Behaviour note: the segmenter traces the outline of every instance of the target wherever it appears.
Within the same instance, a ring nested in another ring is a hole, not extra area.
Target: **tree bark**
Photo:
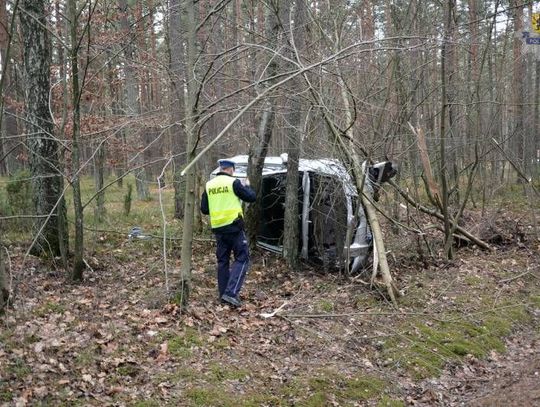
[[[284,231],[283,248],[283,255],[290,269],[294,269],[298,266],[299,252],[299,202],[298,198],[299,194],[299,176],[298,172],[299,164],[299,160],[302,148],[303,128],[303,99],[301,95],[294,95],[294,92],[298,93],[302,87],[303,81],[299,78],[295,78],[291,83],[291,90],[293,93],[290,104],[289,124],[288,141],[288,154],[286,188],[284,223],[286,226]],[[300,52],[304,50],[305,46],[305,41],[306,5],[304,0],[296,0],[294,14],[294,24],[289,23],[289,29],[291,37],[291,57],[295,60],[295,53],[300,59]]]
[[[525,140],[524,135],[524,83],[525,79],[524,75],[525,71],[524,60],[522,54],[522,43],[521,32],[523,29],[523,2],[520,0],[512,0],[511,4],[513,7],[512,14],[514,26],[513,61],[512,93],[513,115],[512,113],[513,126],[511,133],[513,140],[513,148],[515,156],[520,163],[524,163],[525,154],[524,145]],[[517,175],[516,182],[521,183],[522,179]]]
[[[248,240],[252,249],[256,247],[257,238],[261,208],[261,203],[262,171],[272,135],[275,119],[275,102],[271,95],[264,100],[257,136],[250,145],[248,166],[247,173],[252,188],[255,192],[258,200],[247,207],[245,215]],[[278,20],[278,16],[279,8],[273,7],[274,3],[271,2],[266,9],[267,13],[265,17],[265,29],[269,44],[270,49],[276,50],[280,28]],[[277,74],[278,66],[275,55],[270,55],[270,61],[267,69],[268,77],[272,77]],[[270,87],[273,83],[268,84]]]
[[[78,26],[78,12],[76,6],[76,0],[69,0],[67,5],[70,24],[70,41],[71,39],[70,54],[71,75],[72,83],[72,146],[72,181],[75,223],[74,262],[71,277],[72,281],[81,281],[83,278],[84,264],[83,255],[84,249],[83,208],[81,200],[80,179],[80,149],[79,145],[80,133],[80,96],[79,73],[78,58],[79,44],[77,32]]]
[[[127,115],[133,119],[140,113],[138,93],[139,92],[135,70],[133,66],[135,55],[132,32],[128,18],[128,7],[127,0],[118,0],[118,7],[120,11],[120,25],[124,35],[124,41],[123,45],[125,61],[124,69],[125,77],[125,92]],[[143,150],[145,146],[143,135],[139,133],[137,136],[138,147],[136,163],[137,169],[133,172],[135,173],[137,196],[139,200],[143,200],[147,199],[149,195]]]
[[[10,288],[7,276],[5,260],[4,259],[4,247],[0,244],[0,316],[4,310],[8,303],[10,292]]]
[[[38,235],[31,252],[38,255],[52,254],[59,257],[63,251],[62,247],[67,248],[67,228],[63,190],[63,175],[60,171],[58,144],[53,132],[53,124],[49,106],[50,74],[50,48],[45,10],[45,0],[24,0],[19,4],[26,10],[20,16],[23,45],[25,92],[27,142],[29,151],[29,164],[32,177],[34,203],[36,215],[51,217],[41,218],[34,223],[34,230]]]
[[[97,222],[102,222],[106,213],[105,204],[105,191],[103,190],[104,182],[105,163],[106,153],[106,148],[104,143],[98,146],[94,159],[94,171],[95,189],[97,192],[95,212],[95,218]]]
[[[450,192],[449,189],[447,176],[448,172],[447,141],[448,132],[451,131],[452,119],[447,117],[450,102],[448,94],[449,81],[448,79],[452,72],[447,73],[447,65],[448,65],[453,58],[454,47],[451,43],[453,30],[453,15],[455,7],[455,0],[449,0],[446,5],[445,12],[445,25],[441,53],[441,100],[440,135],[440,164],[439,173],[442,198],[441,210],[444,217],[445,245],[449,250],[445,254],[448,259],[453,259],[453,244],[447,245],[447,242],[452,241],[453,237],[451,231],[451,220],[449,196]]]
[[[5,176],[7,173],[7,160],[4,158],[5,154],[5,144],[4,139],[6,135],[6,130],[7,130],[4,117],[4,111],[5,97],[6,93],[4,90],[9,84],[9,68],[7,62],[7,53],[9,41],[10,41],[8,29],[8,22],[6,6],[6,1],[1,0],[0,3],[0,58],[2,62],[1,72],[2,82],[0,88],[1,93],[0,108],[0,175]]]
[[[169,27],[170,79],[172,87],[172,94],[171,113],[172,121],[175,125],[171,127],[172,148],[175,155],[174,164],[175,169],[174,176],[174,202],[175,204],[174,217],[178,219],[182,218],[184,214],[184,205],[185,181],[180,175],[181,168],[186,162],[186,156],[181,154],[185,150],[186,142],[185,127],[183,123],[185,107],[184,102],[184,45],[182,35],[181,0],[171,0],[169,8]]]
[[[182,0],[183,27],[184,41],[186,45],[186,54],[185,75],[187,90],[184,100],[185,106],[185,123],[187,143],[186,148],[188,162],[194,158],[198,131],[197,130],[197,102],[196,98],[197,90],[197,79],[195,75],[195,69],[197,45],[196,36],[195,4],[194,0]],[[184,203],[184,217],[182,238],[181,261],[181,278],[179,294],[181,303],[183,307],[187,307],[191,292],[191,283],[192,251],[193,233],[196,185],[196,167],[191,167],[186,174],[186,183]]]

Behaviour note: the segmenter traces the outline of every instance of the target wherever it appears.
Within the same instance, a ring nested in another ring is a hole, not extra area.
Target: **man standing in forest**
[[[241,304],[238,296],[243,284],[249,265],[249,250],[244,229],[243,213],[241,201],[253,203],[256,199],[256,193],[250,188],[248,179],[243,182],[233,177],[235,166],[235,162],[228,160],[219,160],[220,170],[216,177],[206,183],[206,187],[201,199],[201,212],[210,216],[211,227],[216,237],[217,245],[216,255],[217,259],[217,274],[219,294],[221,301],[238,308]],[[234,261],[231,268],[229,266],[231,250],[234,255]]]

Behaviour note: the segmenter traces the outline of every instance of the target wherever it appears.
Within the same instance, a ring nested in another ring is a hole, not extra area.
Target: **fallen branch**
[[[533,273],[531,272],[534,270],[527,269],[527,270],[517,275],[510,278],[504,279],[499,281],[498,283],[501,284],[508,283],[518,279],[525,276],[529,274],[534,277],[538,277]]]
[[[444,221],[444,216],[439,212],[433,209],[428,208],[420,204],[414,200],[411,196],[392,180],[389,180],[388,183],[394,187],[404,199],[417,209],[424,213],[425,213],[438,219]],[[489,251],[493,250],[489,244],[480,239],[469,232],[457,224],[454,231],[465,237],[482,249]]]
[[[286,300],[280,307],[279,307],[272,312],[270,313],[260,313],[259,315],[264,318],[267,319],[272,317],[278,314],[288,303]]]

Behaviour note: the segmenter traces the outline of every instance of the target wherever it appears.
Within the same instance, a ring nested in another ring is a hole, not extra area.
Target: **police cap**
[[[222,160],[218,160],[218,165],[219,163],[220,168],[224,169],[232,167],[233,168],[235,167],[235,163],[233,161],[225,159],[220,159]]]

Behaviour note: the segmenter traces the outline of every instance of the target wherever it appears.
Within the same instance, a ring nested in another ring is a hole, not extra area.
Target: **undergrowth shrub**
[[[0,203],[0,211],[6,216],[31,215],[33,212],[31,175],[28,170],[22,170],[13,175],[6,184],[5,189],[5,197]],[[24,219],[20,218],[11,220],[7,227],[29,228],[31,225],[31,219]]]
[[[133,189],[132,184],[128,184],[127,187],[127,191],[125,195],[124,196],[124,214],[125,216],[129,216],[131,210],[132,198],[132,191]]]

